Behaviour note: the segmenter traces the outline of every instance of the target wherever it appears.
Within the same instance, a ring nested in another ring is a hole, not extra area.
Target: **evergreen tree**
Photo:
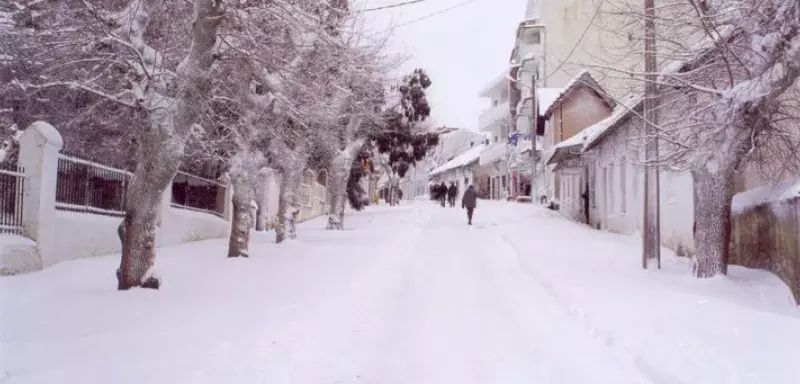
[[[408,170],[418,162],[424,159],[430,150],[438,145],[439,139],[438,134],[429,132],[422,127],[422,123],[431,115],[431,108],[428,102],[425,91],[433,83],[423,69],[415,69],[410,75],[406,76],[400,84],[392,88],[399,96],[399,108],[384,111],[380,126],[369,133],[369,139],[353,163],[353,171],[348,182],[348,198],[352,207],[358,210],[364,207],[364,193],[359,184],[360,179],[364,174],[363,163],[365,156],[376,155],[382,158],[382,166],[389,168],[383,170],[389,173],[391,191],[393,196],[400,178],[405,177]]]

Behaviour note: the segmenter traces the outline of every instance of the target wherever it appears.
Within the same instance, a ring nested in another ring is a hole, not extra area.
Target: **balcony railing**
[[[510,117],[509,101],[506,101],[483,111],[479,117],[479,130],[483,131],[491,129],[496,122],[506,118]]]

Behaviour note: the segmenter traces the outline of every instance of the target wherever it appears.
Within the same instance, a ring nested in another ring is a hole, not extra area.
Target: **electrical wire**
[[[396,8],[404,6],[416,4],[424,1],[426,0],[410,0],[412,1],[408,1],[401,3],[389,5],[376,7],[374,8],[370,8],[358,11],[356,12],[363,13]]]
[[[574,53],[588,32],[591,27],[594,23],[600,11],[606,0],[601,0],[600,4],[597,7],[589,22],[565,58],[559,63],[555,69],[550,72],[550,74],[545,74],[545,78],[542,80],[547,80],[563,67]]]
[[[402,23],[398,25],[394,26],[395,29],[415,23],[447,12],[457,9],[475,2],[480,0],[468,0],[461,3],[455,5],[451,7],[440,10],[429,14],[425,16]]]

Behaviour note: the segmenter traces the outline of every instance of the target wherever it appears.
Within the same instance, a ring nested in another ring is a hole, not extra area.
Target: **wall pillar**
[[[57,250],[55,244],[55,206],[59,152],[63,146],[63,139],[56,129],[52,125],[38,120],[25,130],[20,139],[20,149],[19,162],[25,169],[27,177],[24,184],[23,205],[22,219],[24,232],[27,236],[36,241],[43,267],[49,266],[57,262]]]

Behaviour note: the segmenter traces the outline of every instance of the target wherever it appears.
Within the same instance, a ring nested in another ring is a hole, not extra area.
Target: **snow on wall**
[[[123,218],[83,213],[63,211],[56,211],[55,222],[56,236],[56,246],[59,251],[56,262],[74,259],[87,258],[117,253],[121,251],[121,247],[117,233],[117,228]],[[217,238],[223,238],[228,236],[230,224],[216,215],[179,208],[169,207],[162,218],[162,226],[157,235],[157,247],[165,246],[201,240]]]
[[[159,246],[165,246],[215,238],[223,238],[228,236],[230,229],[230,224],[222,218],[212,214],[179,208],[171,207],[162,218],[162,227],[159,234],[158,243]]]

